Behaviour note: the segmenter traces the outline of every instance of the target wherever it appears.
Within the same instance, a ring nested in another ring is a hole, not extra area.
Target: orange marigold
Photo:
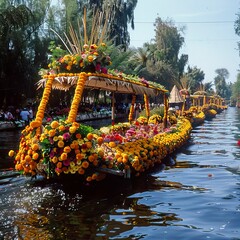
[[[58,128],[59,124],[58,121],[54,120],[56,121],[54,121],[50,124],[53,129],[54,129]]]
[[[89,167],[89,163],[87,161],[83,161],[82,163],[82,167],[86,169],[87,168]]]
[[[64,143],[61,139],[59,142],[58,140],[58,146],[59,148],[63,148],[64,147]]]

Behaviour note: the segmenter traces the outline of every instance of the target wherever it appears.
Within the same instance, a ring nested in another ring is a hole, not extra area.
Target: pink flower
[[[54,151],[55,150],[51,150],[50,154],[49,155],[50,158],[53,158],[55,154]]]
[[[95,67],[95,70],[98,72],[102,71],[101,70],[101,64],[99,63],[97,63]]]
[[[103,67],[102,66],[101,71],[102,73],[107,74],[108,71],[107,68]]]
[[[67,159],[63,161],[63,165],[65,166],[69,166],[70,165],[70,161],[71,160]]]
[[[64,140],[68,140],[70,138],[70,134],[67,132],[63,134],[63,138]]]

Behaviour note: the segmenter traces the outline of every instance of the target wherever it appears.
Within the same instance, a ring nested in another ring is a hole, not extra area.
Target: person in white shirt
[[[29,109],[29,111],[28,109],[30,116],[29,114],[29,119],[30,121],[33,120],[34,115],[33,117],[33,110],[31,106]]]
[[[26,108],[22,108],[24,109],[20,112],[20,116],[23,121],[25,121],[26,126],[29,122],[29,118],[30,114],[28,110]]]

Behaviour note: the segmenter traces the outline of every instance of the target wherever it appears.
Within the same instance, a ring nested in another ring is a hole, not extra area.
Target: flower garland
[[[150,116],[150,114],[149,99],[147,95],[148,94],[144,94],[144,100],[145,106],[146,116],[148,120]]]
[[[36,128],[41,126],[42,124],[42,120],[43,120],[46,107],[46,106],[48,102],[52,87],[53,82],[56,76],[57,75],[47,75],[44,77],[48,79],[47,80],[45,88],[43,92],[42,98],[37,111],[35,120],[30,123],[30,125],[32,128]]]
[[[132,95],[132,100],[129,113],[129,117],[128,118],[129,122],[132,122],[133,120],[134,111],[134,107],[136,100],[136,95]]]
[[[75,91],[74,97],[72,102],[68,117],[66,121],[69,122],[74,122],[76,119],[77,114],[78,110],[78,107],[81,100],[82,95],[84,88],[85,83],[87,79],[87,74],[84,72],[83,72],[79,74],[79,76],[77,84]]]

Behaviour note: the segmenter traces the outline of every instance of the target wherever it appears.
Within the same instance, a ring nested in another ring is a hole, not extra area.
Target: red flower
[[[240,146],[240,140],[238,140],[237,143],[238,146]]]

